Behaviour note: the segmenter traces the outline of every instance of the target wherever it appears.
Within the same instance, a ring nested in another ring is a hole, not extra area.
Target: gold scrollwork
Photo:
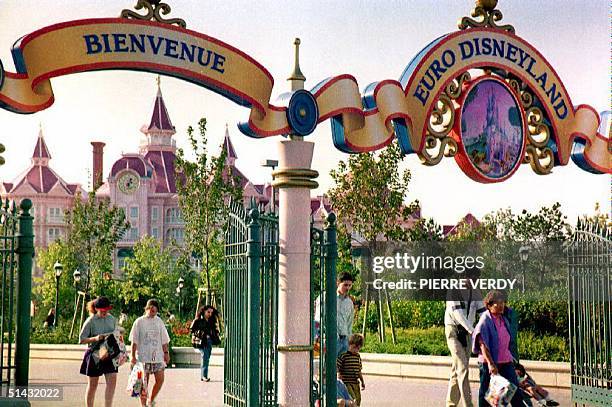
[[[532,107],[526,111],[528,134],[528,140],[531,145],[538,148],[543,148],[548,144],[550,137],[550,129],[544,122],[544,116],[540,108]]]
[[[497,22],[503,18],[502,12],[496,9],[497,1],[490,1],[476,0],[476,7],[472,10],[471,15],[474,18],[464,17],[458,23],[459,29],[463,30],[468,28],[489,27],[500,30],[507,31],[514,34],[515,30],[513,26],[509,25],[497,25]]]
[[[439,164],[443,157],[451,157],[455,155],[458,149],[456,141],[452,137],[437,138],[428,134],[425,141],[425,148],[418,155],[424,165],[429,166],[433,166]]]
[[[527,89],[525,85],[521,83],[518,79],[508,79],[508,83],[511,88],[517,92],[520,96],[522,105],[524,109],[529,109],[533,102],[533,96]]]
[[[442,138],[446,137],[453,127],[455,116],[455,110],[452,101],[446,93],[442,93],[434,105],[428,124],[428,133],[437,138]]]
[[[456,78],[450,82],[447,86],[445,90],[447,95],[453,100],[459,98],[462,92],[462,85],[466,82],[470,81],[471,77],[470,73],[466,71],[461,74]]]
[[[464,83],[472,79],[468,71],[462,73],[454,79],[447,86],[445,90],[439,97],[435,104],[428,122],[428,131],[425,140],[425,147],[422,152],[418,154],[423,164],[429,166],[437,165],[445,157],[452,157],[457,153],[458,149],[457,142],[449,135],[455,124],[455,105],[453,101],[460,97],[462,93]]]
[[[544,175],[549,174],[552,170],[554,166],[554,155],[552,151],[549,147],[542,148],[538,148],[532,145],[527,145],[526,150],[526,156],[524,161],[530,164],[533,171],[540,175]]]
[[[171,7],[165,3],[161,3],[161,0],[138,0],[135,6],[135,10],[146,9],[147,14],[143,15],[131,10],[126,9],[122,10],[120,17],[125,18],[149,21],[150,20],[154,20],[158,22],[169,24],[175,24],[180,27],[186,28],[186,22],[182,19],[177,18],[165,19],[161,15],[168,15],[171,11]]]

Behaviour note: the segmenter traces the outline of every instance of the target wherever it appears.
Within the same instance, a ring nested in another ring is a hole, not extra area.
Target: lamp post
[[[530,247],[526,245],[525,246],[521,246],[519,249],[519,254],[522,265],[522,293],[526,292],[525,291],[525,271],[529,255]]]
[[[178,308],[179,320],[182,316],[181,308],[182,306],[182,291],[184,287],[184,279],[180,276],[177,283],[176,291],[177,295],[179,298],[178,304]]]
[[[58,323],[59,312],[58,308],[59,296],[59,283],[63,270],[63,266],[59,261],[54,264],[55,275],[56,281],[56,285],[55,308],[55,313],[53,325],[55,327],[57,327]]]
[[[76,312],[78,296],[78,287],[81,277],[81,273],[77,268],[73,273],[73,280],[75,291],[75,312]]]
[[[274,160],[266,159],[261,162],[261,166],[264,167],[271,168],[274,173],[274,169],[278,166],[278,160]],[[275,189],[273,185],[272,183],[272,185],[271,210],[274,215],[275,212]],[[274,182],[274,175],[272,175],[272,179]]]

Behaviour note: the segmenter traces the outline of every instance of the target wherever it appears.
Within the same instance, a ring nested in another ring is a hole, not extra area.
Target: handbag
[[[220,335],[218,330],[214,329],[211,333],[210,337],[212,345],[220,345],[221,343]]]
[[[191,338],[191,342],[193,347],[198,349],[203,347],[202,343],[203,343],[202,339],[198,337],[194,334],[192,334]]]

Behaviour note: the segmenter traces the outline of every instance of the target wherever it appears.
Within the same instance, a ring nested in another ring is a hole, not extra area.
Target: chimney
[[[106,143],[100,142],[90,142],[93,147],[93,174],[92,185],[94,191],[103,183],[103,149]]]

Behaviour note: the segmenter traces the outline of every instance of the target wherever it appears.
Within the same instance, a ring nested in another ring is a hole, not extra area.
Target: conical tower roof
[[[154,106],[154,108],[149,126],[148,127],[148,131],[157,130],[175,132],[175,128],[172,124],[165,104],[161,90],[159,77],[158,79],[158,89]]]
[[[223,151],[227,152],[227,156],[226,158],[230,164],[233,164],[237,158],[237,156],[233,145],[230,138],[229,133],[228,126],[226,122],[226,126],[224,139],[222,147]]]
[[[46,165],[48,161],[51,157],[47,146],[44,140],[42,126],[41,124],[38,137],[33,153],[32,160],[37,164],[43,163],[42,164]]]

